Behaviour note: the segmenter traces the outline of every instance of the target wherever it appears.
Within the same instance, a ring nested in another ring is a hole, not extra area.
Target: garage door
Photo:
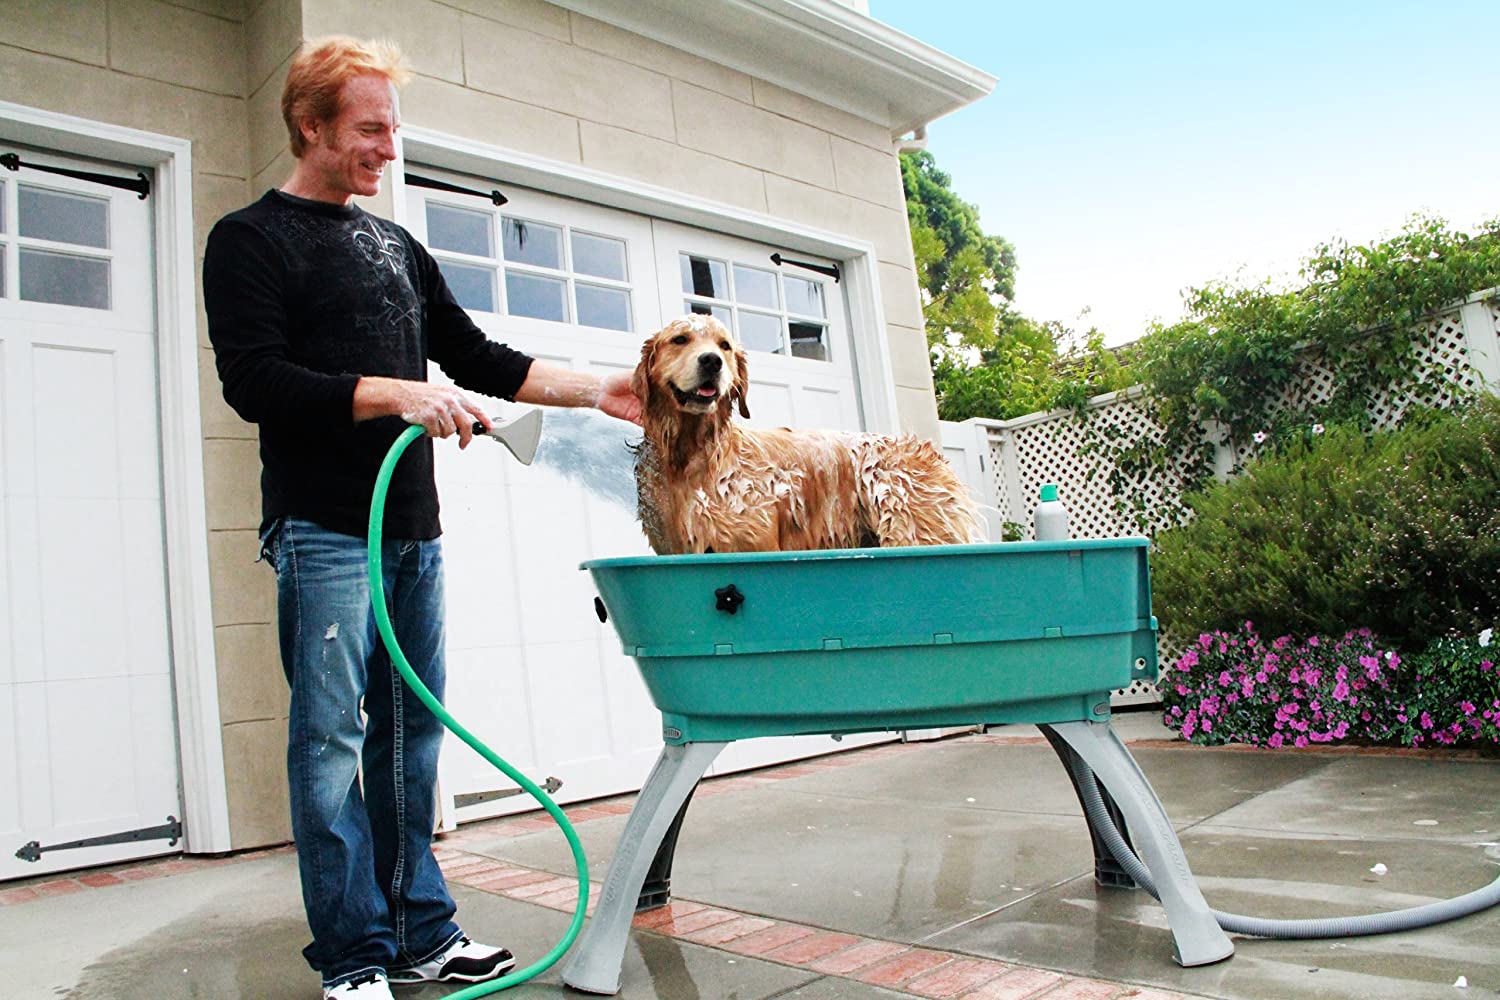
[[[167,825],[181,815],[168,630],[157,390],[150,204],[136,194],[75,178],[26,169],[0,176],[0,563],[0,605],[5,638],[0,657],[0,736],[0,879],[180,850],[161,835],[77,849],[47,850],[64,842],[120,836]],[[134,169],[66,160],[21,150],[25,163],[135,177]]]
[[[635,517],[631,445],[640,431],[592,412],[548,410],[537,464],[522,468],[498,447],[437,448],[448,573],[449,705],[474,732],[538,781],[555,776],[564,783],[559,799],[575,801],[639,788],[660,749],[660,718],[611,627],[595,618],[591,580],[576,568],[584,559],[649,553]],[[846,307],[830,261],[797,255],[795,265],[772,261],[776,248],[530,190],[506,187],[501,208],[479,197],[407,184],[408,225],[436,256],[459,300],[492,338],[564,367],[600,372],[633,370],[644,338],[670,319],[688,312],[712,313],[732,327],[751,351],[750,425],[859,428],[859,407]],[[462,821],[533,806],[529,801],[492,797],[507,782],[464,745],[449,740],[441,765],[443,787]],[[715,764],[719,773],[825,751],[834,746],[826,736],[736,743]],[[413,167],[413,172],[478,190],[492,187],[480,181]],[[506,404],[489,400],[492,414],[507,413]]]

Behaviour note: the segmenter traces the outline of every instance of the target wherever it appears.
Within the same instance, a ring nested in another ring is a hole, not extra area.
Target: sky
[[[1169,323],[1183,316],[1182,291],[1220,279],[1293,285],[1301,263],[1319,245],[1338,237],[1360,244],[1395,233],[1414,212],[1437,214],[1465,232],[1500,213],[1500,0],[1363,0],[1211,0],[1131,3],[988,0],[868,0],[871,16],[999,79],[992,94],[931,124],[927,146],[961,198],[979,207],[981,228],[1014,244],[1018,260],[1016,306],[1023,314],[1081,330],[1097,327],[1111,346],[1138,338],[1153,318]]]

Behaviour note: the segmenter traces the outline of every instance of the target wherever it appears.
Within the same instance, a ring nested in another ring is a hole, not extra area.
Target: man
[[[468,390],[525,402],[589,407],[638,423],[641,411],[624,374],[602,377],[549,366],[487,339],[458,306],[430,255],[408,232],[351,204],[353,197],[377,194],[386,164],[396,159],[397,87],[410,73],[395,46],[336,37],[304,44],[289,70],[281,104],[296,165],[283,187],[219,221],[209,237],[204,268],[205,304],[225,399],[242,417],[259,425],[262,467],[262,549],[277,571],[280,650],[291,691],[288,760],[292,821],[312,942],[303,953],[322,978],[325,998],[390,998],[389,983],[492,980],[514,966],[509,950],[474,943],[454,923],[455,907],[430,849],[441,724],[407,691],[380,643],[369,606],[365,540],[371,491],[382,458],[406,424],[420,424],[429,436],[408,448],[391,481],[385,516],[383,564],[387,597],[400,646],[428,687],[441,698],[444,682],[442,560],[431,438],[457,435],[465,448],[476,424],[491,427],[489,415],[461,389],[426,382],[429,358]]]

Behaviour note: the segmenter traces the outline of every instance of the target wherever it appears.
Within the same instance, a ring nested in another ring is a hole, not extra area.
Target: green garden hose
[[[368,562],[371,597],[379,633],[394,664],[406,683],[422,702],[452,732],[539,802],[559,825],[571,848],[577,871],[579,890],[573,919],[565,934],[545,956],[534,964],[489,982],[476,984],[449,995],[446,1000],[466,1000],[491,994],[534,978],[556,963],[566,952],[580,932],[588,905],[589,883],[587,860],[575,830],[556,803],[544,790],[498,755],[453,718],[415,674],[400,647],[391,625],[384,592],[381,552],[383,520],[386,496],[395,466],[407,447],[425,432],[421,426],[411,426],[397,439],[388,451],[377,476],[372,498],[368,534]]]

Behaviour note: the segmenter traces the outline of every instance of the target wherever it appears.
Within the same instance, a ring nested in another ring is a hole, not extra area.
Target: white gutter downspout
[[[925,124],[915,129],[909,138],[905,136],[899,137],[895,140],[897,154],[904,154],[911,153],[925,149],[927,144],[927,128]]]

